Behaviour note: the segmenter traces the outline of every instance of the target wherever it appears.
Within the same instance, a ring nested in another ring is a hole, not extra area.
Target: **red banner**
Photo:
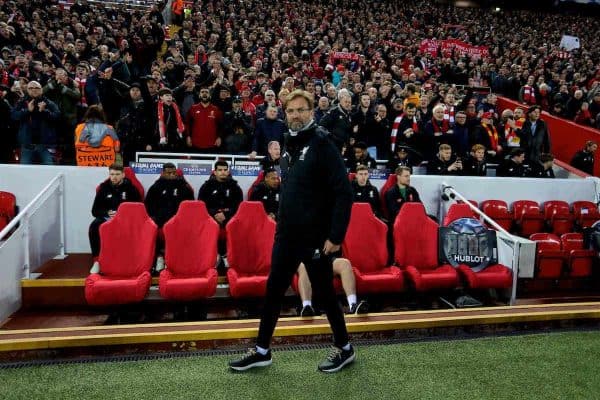
[[[431,39],[426,39],[421,42],[419,50],[423,53],[432,55],[433,57],[437,57],[438,53],[439,41]]]
[[[402,45],[392,41],[388,40],[385,40],[381,42],[382,44],[387,45],[391,47],[402,48],[406,48],[407,46]]]
[[[337,60],[339,59],[344,60],[359,61],[360,57],[357,53],[341,52],[334,52],[331,56],[331,60]]]
[[[441,48],[442,55],[446,57],[450,56],[453,50],[460,56],[469,56],[472,58],[476,58],[489,57],[489,50],[487,46],[474,46],[465,42],[456,39],[442,40],[426,39],[421,42],[420,49],[421,52],[437,57],[438,55],[438,48]]]

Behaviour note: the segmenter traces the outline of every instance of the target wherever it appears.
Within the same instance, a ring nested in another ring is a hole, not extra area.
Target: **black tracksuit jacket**
[[[108,218],[108,211],[112,210],[116,211],[121,203],[126,202],[137,202],[141,201],[140,194],[127,178],[124,178],[123,182],[117,186],[112,185],[108,179],[100,184],[92,207],[92,215],[97,218]]]
[[[286,236],[298,241],[304,245],[320,248],[327,239],[336,244],[342,244],[349,222],[352,204],[353,194],[344,163],[339,152],[332,141],[328,138],[328,133],[314,124],[294,135],[290,134],[286,137],[286,150],[280,161],[282,180],[277,230],[277,237]]]

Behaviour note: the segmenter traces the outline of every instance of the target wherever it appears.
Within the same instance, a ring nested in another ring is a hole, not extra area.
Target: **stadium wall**
[[[411,179],[411,185],[417,189],[429,214],[440,216],[442,208],[441,189],[443,183],[452,186],[467,198],[480,202],[487,199],[503,199],[509,203],[521,199],[528,199],[542,202],[552,199],[572,202],[578,200],[598,201],[598,194],[600,190],[599,179],[595,178],[579,179],[560,179],[550,180],[523,178],[449,177],[414,175]],[[34,166],[0,165],[0,190],[10,191],[16,194],[18,204],[22,206],[30,202],[48,182],[60,172],[65,173],[66,253],[86,253],[90,251],[87,233],[89,224],[92,220],[91,209],[97,185],[108,177],[107,168],[59,166]],[[193,188],[196,196],[201,185],[209,175],[190,175],[185,177]],[[147,190],[158,177],[157,173],[137,174],[138,178]],[[247,191],[256,176],[234,176],[246,196]],[[376,179],[371,182],[379,188],[384,184],[384,180]]]

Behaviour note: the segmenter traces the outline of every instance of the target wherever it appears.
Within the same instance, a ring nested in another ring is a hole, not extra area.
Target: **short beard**
[[[299,121],[297,122],[290,122],[289,125],[288,124],[290,130],[294,131],[298,131],[302,129],[302,128],[307,124]]]

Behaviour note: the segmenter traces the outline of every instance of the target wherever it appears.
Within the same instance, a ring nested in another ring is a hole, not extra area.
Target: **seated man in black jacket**
[[[279,175],[276,169],[272,168],[266,170],[264,180],[256,186],[252,192],[249,200],[262,202],[266,212],[271,219],[276,220],[279,206],[280,180]]]
[[[555,178],[553,170],[554,160],[554,156],[551,154],[542,153],[540,156],[539,160],[533,161],[530,164],[528,172],[528,177],[539,178]]]
[[[422,202],[417,191],[414,187],[410,186],[411,169],[405,166],[400,166],[396,169],[395,173],[397,177],[397,183],[385,193],[385,201],[390,217],[389,222],[391,226],[393,226],[395,219],[403,205],[408,202]]]
[[[241,189],[236,180],[231,177],[229,167],[226,161],[222,160],[217,160],[214,165],[214,172],[206,182],[201,187],[198,195],[198,199],[204,201],[209,214],[212,216],[223,230],[227,223],[235,214],[239,206],[243,199],[243,194]],[[219,241],[219,253],[223,255],[226,251],[224,241]]]
[[[573,157],[570,163],[570,165],[590,175],[594,175],[594,155],[598,147],[597,143],[593,141],[587,141],[584,149],[577,152]]]
[[[468,159],[464,161],[463,170],[463,175],[468,176],[487,176],[487,171],[486,150],[485,146],[480,144],[476,144],[471,147],[471,152]]]
[[[509,158],[505,159],[498,167],[496,174],[496,176],[501,177],[524,177],[528,174],[523,163],[525,159],[525,151],[521,148],[516,148],[510,151]]]
[[[462,173],[463,167],[461,158],[453,156],[451,146],[447,144],[441,144],[439,147],[439,151],[436,157],[429,161],[427,167],[427,175],[459,175]]]
[[[177,170],[175,165],[170,163],[163,164],[161,175],[149,189],[145,199],[146,210],[155,223],[160,228],[177,213],[180,204],[185,200],[194,200],[194,195],[192,189],[185,180],[177,175]],[[156,271],[158,272],[164,268],[164,258],[162,257],[163,245],[160,235],[157,244],[157,256]]]
[[[120,204],[124,202],[136,202],[141,201],[140,193],[124,175],[124,169],[122,165],[116,164],[112,164],[109,168],[109,178],[100,184],[97,190],[92,209],[92,214],[95,218],[89,228],[89,238],[92,254],[95,259],[100,253],[100,240],[99,229],[102,224],[112,218],[115,214]],[[98,263],[95,261],[91,272],[99,272]]]
[[[363,165],[370,169],[376,169],[377,167],[376,160],[371,157],[367,150],[367,145],[363,142],[357,142],[353,148],[353,156],[351,155],[348,160],[347,164],[351,172],[356,172],[358,166]]]
[[[378,189],[369,182],[369,169],[364,165],[359,165],[356,169],[356,174],[355,178],[352,182],[352,188],[354,196],[354,202],[366,203],[370,203],[373,213],[378,217],[380,217],[380,201]]]

